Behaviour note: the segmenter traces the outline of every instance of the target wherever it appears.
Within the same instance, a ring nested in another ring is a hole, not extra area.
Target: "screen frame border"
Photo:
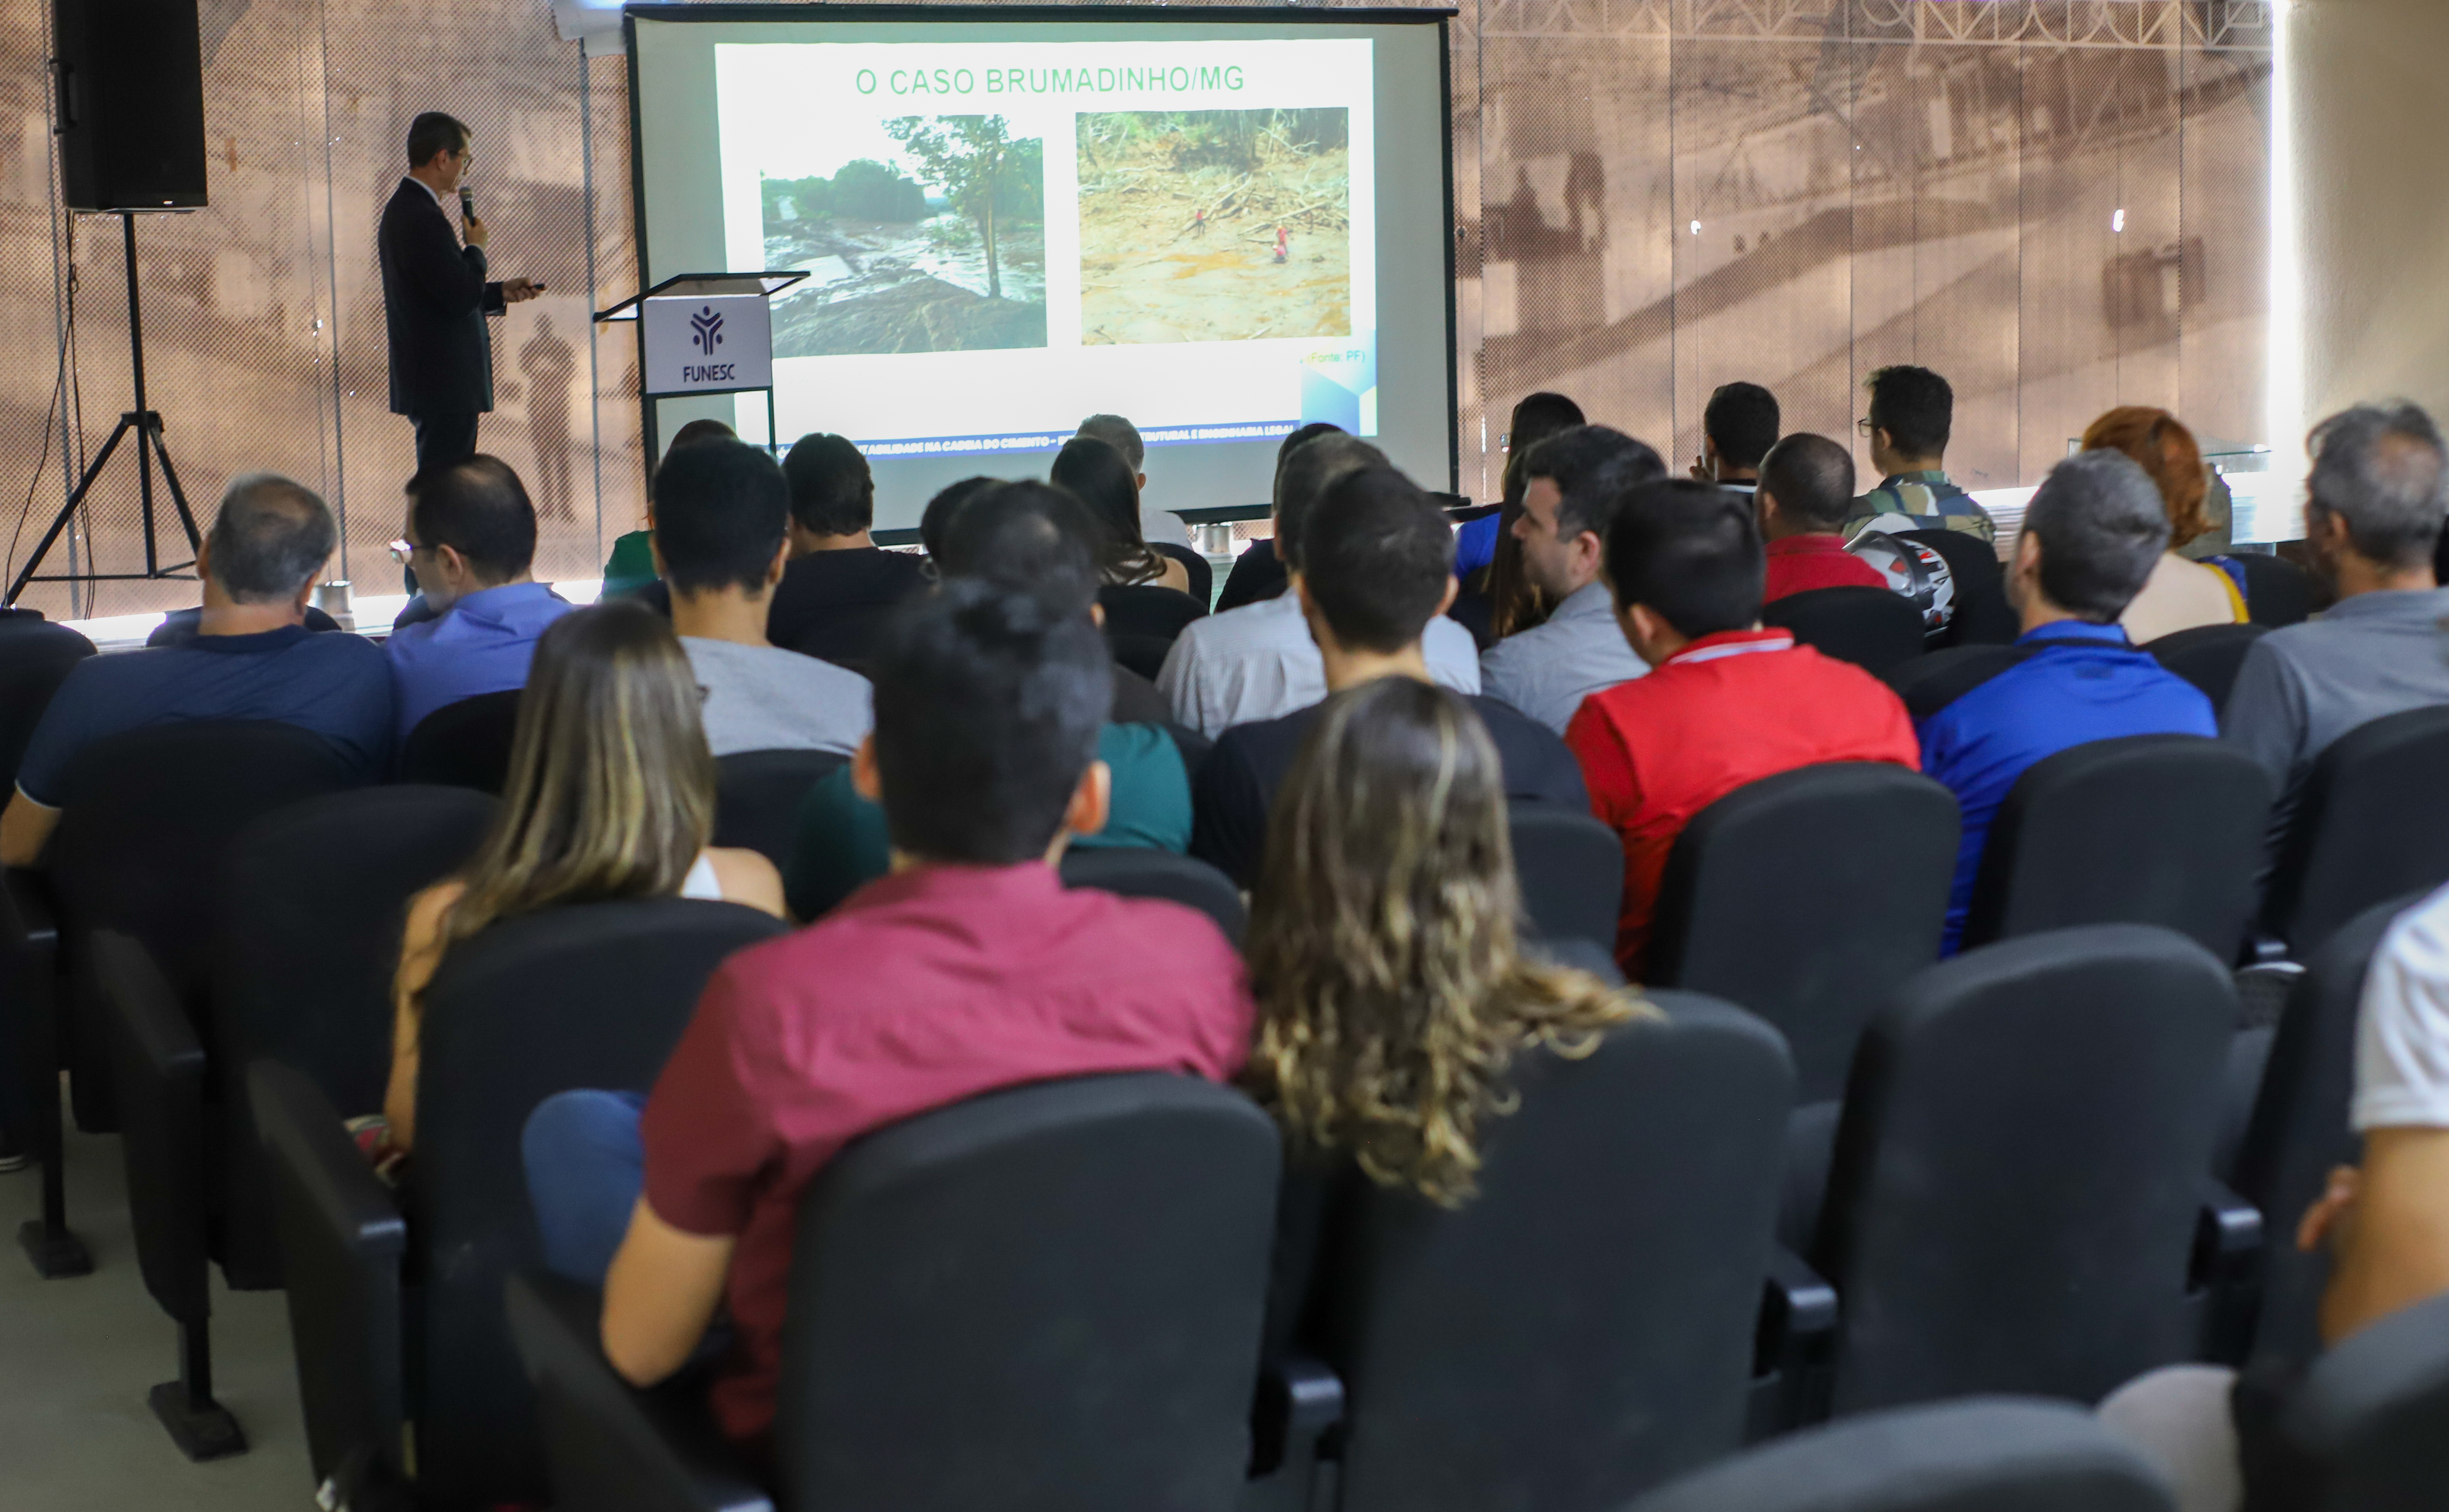
[[[1445,24],[1459,16],[1454,6],[1339,8],[1321,6],[1249,7],[1203,5],[1087,4],[836,4],[816,0],[771,3],[647,3],[624,6],[622,26],[627,73],[633,244],[641,277],[649,266],[636,21],[731,23],[806,20],[855,24],[872,19],[881,23],[989,21],[1007,22],[1184,22],[1249,25],[1437,25],[1441,136],[1440,166],[1446,228],[1443,239],[1447,455],[1446,493],[1458,490],[1461,438],[1456,254],[1462,231],[1456,220],[1452,29]],[[656,402],[644,394],[643,330],[640,341],[642,452],[650,488],[659,453]]]

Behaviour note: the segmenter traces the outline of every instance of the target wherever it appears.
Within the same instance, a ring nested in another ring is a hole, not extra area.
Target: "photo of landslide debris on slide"
[[[1043,348],[1046,344],[1044,142],[1012,137],[1003,116],[913,116],[884,122],[883,131],[897,148],[887,161],[855,158],[825,177],[762,180],[763,229],[768,267],[807,270],[812,276],[774,300],[774,351],[776,357]]]
[[[1351,330],[1348,111],[1335,108],[1082,114],[1077,124],[1081,262],[1081,340],[1084,345],[1121,345],[1346,335]]]

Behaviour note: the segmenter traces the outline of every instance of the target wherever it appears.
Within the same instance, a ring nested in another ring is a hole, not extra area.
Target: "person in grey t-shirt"
[[[2305,535],[2323,576],[2336,586],[2340,602],[2316,620],[2265,635],[2247,654],[2222,715],[2222,736],[2250,753],[2271,773],[2281,795],[2272,816],[2272,845],[2284,840],[2309,768],[2331,742],[2365,722],[2408,709],[2449,702],[2449,594],[2437,585],[2432,561],[2449,501],[2449,450],[2430,416],[2412,404],[2355,407],[2323,422],[2312,433]]]
[[[764,634],[769,597],[787,562],[788,485],[779,465],[762,450],[734,440],[710,440],[671,451],[653,481],[652,545],[659,571],[670,589],[671,620],[704,694],[703,716],[709,746],[716,756],[755,750],[810,749],[852,755],[872,728],[872,690],[868,679],[852,670],[769,644]]]
[[[1628,645],[1602,574],[1605,538],[1618,504],[1630,486],[1664,476],[1665,465],[1649,446],[1607,427],[1585,425],[1557,432],[1539,442],[1523,459],[1523,508],[1514,526],[1525,574],[1554,606],[1545,623],[1509,635],[1480,655],[1481,691],[1537,719],[1561,736],[1587,696],[1647,674],[1649,668]]]

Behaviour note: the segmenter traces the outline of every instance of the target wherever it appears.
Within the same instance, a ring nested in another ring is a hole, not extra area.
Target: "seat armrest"
[[[1776,1372],[1788,1364],[1823,1352],[1839,1326],[1839,1301],[1835,1288],[1788,1248],[1775,1244],[1769,1257],[1755,1349],[1755,1375]]]
[[[2208,1180],[2199,1208],[2191,1256],[2189,1283],[2193,1291],[2230,1286],[2251,1279],[2266,1243],[2264,1215],[2219,1181]]]
[[[1288,1464],[1304,1476],[1307,1463],[1316,1457],[1321,1442],[1343,1424],[1346,1392],[1339,1376],[1323,1362],[1305,1355],[1292,1354],[1263,1364],[1252,1419],[1252,1456],[1248,1473],[1254,1479],[1268,1476]]]
[[[124,1154],[137,1253],[148,1291],[174,1319],[200,1328],[208,1314],[203,1104],[206,1054],[185,1009],[146,947],[126,934],[102,929],[92,939],[92,964],[110,1034],[113,1073],[120,1094]]]
[[[248,1095],[273,1174],[282,1267],[313,1472],[319,1483],[344,1473],[376,1479],[406,1479],[402,1267],[409,1234],[394,1194],[376,1175],[325,1094],[302,1072],[276,1062],[257,1061],[248,1069]]]
[[[604,1512],[772,1512],[772,1496],[755,1482],[738,1452],[723,1439],[704,1405],[702,1376],[688,1375],[646,1391],[632,1387],[614,1370],[599,1347],[600,1296],[593,1291],[546,1273],[514,1273],[507,1283],[507,1309],[512,1336],[538,1394],[539,1416],[557,1504]]]
[[[0,938],[15,948],[48,949],[55,945],[57,936],[56,909],[53,906],[48,874],[38,870],[20,868],[0,869]]]
[[[1840,1302],[1834,1287],[1786,1246],[1772,1245],[1764,1278],[1763,1300],[1756,1331],[1754,1368],[1749,1392],[1747,1442],[1756,1443],[1826,1417],[1840,1314]]]

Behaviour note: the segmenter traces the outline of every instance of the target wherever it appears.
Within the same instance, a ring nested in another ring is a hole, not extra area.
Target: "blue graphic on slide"
[[[1374,333],[1362,333],[1353,345],[1313,352],[1302,359],[1301,378],[1301,411],[1303,424],[1325,422],[1359,436],[1375,433],[1373,398],[1376,386]]]

